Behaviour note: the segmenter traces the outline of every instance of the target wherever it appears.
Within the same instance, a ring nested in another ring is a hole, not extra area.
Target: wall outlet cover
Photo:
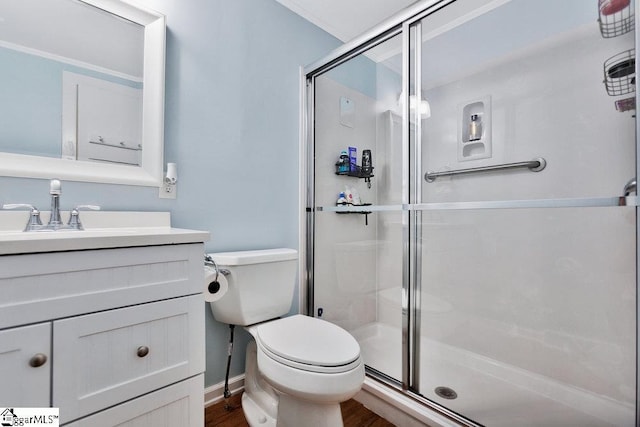
[[[175,184],[169,184],[163,183],[163,185],[159,187],[159,198],[164,199],[176,199],[177,195],[177,185]]]

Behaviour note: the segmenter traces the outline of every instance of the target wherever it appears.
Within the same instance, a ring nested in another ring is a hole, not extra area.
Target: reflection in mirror
[[[162,15],[138,8],[119,0],[3,0],[0,4],[0,83],[0,118],[0,174],[10,176],[41,177],[56,177],[73,180],[155,186],[160,184],[162,170],[165,21]],[[11,167],[15,160],[24,167]]]

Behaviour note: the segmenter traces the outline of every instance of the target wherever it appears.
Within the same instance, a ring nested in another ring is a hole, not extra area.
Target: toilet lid
[[[351,364],[360,358],[360,346],[353,336],[338,326],[326,321],[302,315],[296,315],[289,317],[265,323],[257,326],[256,339],[265,350],[277,356],[280,361],[291,361],[299,364],[323,367],[337,367]]]

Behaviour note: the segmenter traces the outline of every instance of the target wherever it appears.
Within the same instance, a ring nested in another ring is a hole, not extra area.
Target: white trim
[[[347,41],[349,38],[349,31],[342,31],[340,27],[336,26],[314,13],[303,5],[298,2],[289,0],[276,0],[281,4],[303,18],[337,38],[343,42]]]
[[[205,388],[204,393],[204,408],[210,406],[222,401],[224,398],[224,381]],[[240,375],[236,376],[229,379],[229,386],[230,392],[234,395],[243,391],[244,389],[244,384],[245,374]]]
[[[85,3],[94,6],[107,12],[121,17],[129,21],[145,26],[149,25],[156,21],[162,15],[151,9],[141,6],[136,3],[129,0],[79,0]]]

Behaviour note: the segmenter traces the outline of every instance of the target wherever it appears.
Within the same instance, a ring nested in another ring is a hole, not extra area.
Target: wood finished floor
[[[241,394],[238,393],[227,400],[220,402],[205,409],[205,427],[248,427],[248,426],[241,407]],[[352,399],[341,404],[341,410],[345,427],[394,427],[394,425],[370,411],[357,401]],[[302,427],[314,427],[312,426],[299,426]]]

